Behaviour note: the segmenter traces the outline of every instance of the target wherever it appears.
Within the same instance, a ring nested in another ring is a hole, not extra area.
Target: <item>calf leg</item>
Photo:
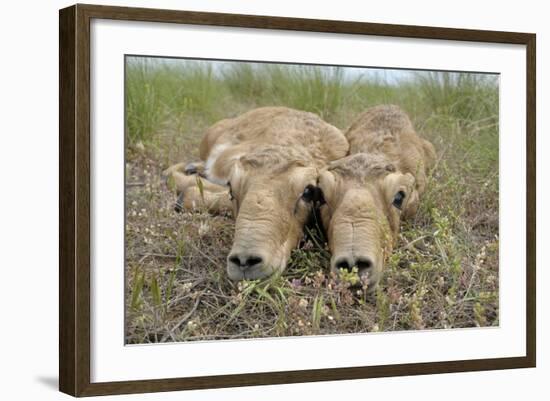
[[[186,175],[178,171],[173,171],[169,179],[169,185],[174,187],[178,196],[175,206],[175,210],[179,212],[183,210],[196,210],[205,209],[214,214],[223,214],[231,212],[232,208],[232,202],[231,202],[228,188],[208,181],[197,175]]]
[[[163,171],[162,176],[166,178],[170,177],[174,172],[177,172],[189,175],[197,174],[203,176],[205,168],[204,163],[201,161],[197,162],[183,163],[178,163],[170,167]]]

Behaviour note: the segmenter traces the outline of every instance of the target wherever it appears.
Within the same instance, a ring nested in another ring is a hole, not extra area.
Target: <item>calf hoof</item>
[[[184,194],[182,191],[178,196],[178,197],[174,205],[174,210],[178,213],[182,212],[184,206],[183,204],[184,198]]]
[[[184,174],[188,175],[192,175],[199,174],[202,172],[201,165],[196,163],[190,163],[186,165],[184,169]]]

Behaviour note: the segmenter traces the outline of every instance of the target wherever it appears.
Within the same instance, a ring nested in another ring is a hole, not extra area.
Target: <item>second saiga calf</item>
[[[417,135],[407,114],[397,106],[383,105],[368,109],[356,119],[345,134],[351,149],[348,156],[333,162],[321,172],[318,182],[325,201],[320,210],[331,253],[331,269],[338,273],[341,269],[351,271],[355,266],[362,281],[367,284],[369,292],[375,289],[381,277],[385,260],[391,251],[398,233],[400,220],[416,214],[420,197],[426,188],[428,172],[435,164],[435,150],[431,143]]]

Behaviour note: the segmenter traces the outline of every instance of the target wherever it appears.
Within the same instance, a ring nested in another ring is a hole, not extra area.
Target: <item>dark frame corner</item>
[[[59,391],[75,396],[84,396],[228,387],[397,376],[534,367],[536,363],[536,172],[536,34],[352,22],[244,15],[102,6],[78,4],[61,10],[59,16],[59,94],[59,150],[60,154],[59,175],[59,252],[60,256],[59,273]],[[92,18],[252,28],[373,35],[400,37],[517,44],[526,46],[527,86],[527,228],[526,249],[527,253],[526,356],[520,357],[361,367],[261,373],[135,381],[91,383],[90,378],[90,119],[90,22]]]

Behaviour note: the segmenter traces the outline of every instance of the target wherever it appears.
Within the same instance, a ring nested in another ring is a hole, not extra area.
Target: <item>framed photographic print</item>
[[[535,367],[535,34],[85,5],[75,5],[60,11],[60,391],[76,396],[131,393]]]

